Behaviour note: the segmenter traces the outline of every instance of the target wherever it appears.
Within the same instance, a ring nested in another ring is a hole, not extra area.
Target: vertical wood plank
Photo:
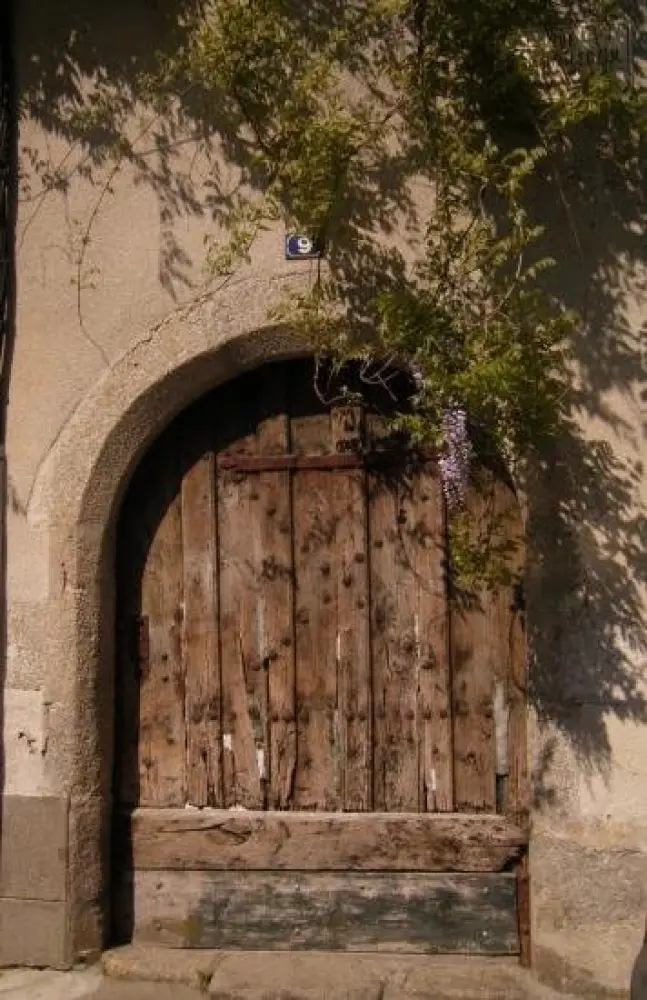
[[[150,647],[149,622],[143,611],[143,590],[150,553],[164,515],[180,489],[180,475],[174,428],[170,428],[153,445],[134,474],[123,504],[118,523],[117,574],[117,664],[115,718],[115,798],[122,805],[135,806],[139,803],[141,759],[149,756],[142,752],[140,744],[140,687],[142,680],[150,675]],[[152,723],[149,717],[143,730]]]
[[[351,472],[337,473],[331,485],[332,492],[331,501],[339,518],[331,570],[337,585],[337,631],[336,640],[338,691],[336,718],[338,735],[341,807],[347,811],[366,811],[372,807],[371,690],[366,490],[366,474],[363,469]],[[360,407],[335,407],[331,413],[332,448],[338,453],[357,451],[361,448],[363,433],[363,415]]]
[[[419,704],[418,708],[420,757],[419,764],[419,797],[421,811],[453,811],[453,750],[452,741],[447,589],[445,567],[445,509],[439,475],[434,467],[425,463],[413,471],[411,493],[411,514],[405,533],[412,578],[411,582],[418,675]]]
[[[279,566],[272,556],[266,554],[263,548],[263,534],[267,524],[264,514],[266,499],[263,487],[267,485],[268,477],[255,472],[248,477],[247,489],[249,520],[240,526],[249,536],[246,558],[250,581],[245,594],[238,595],[246,610],[247,629],[242,635],[241,645],[246,689],[246,709],[251,735],[251,767],[254,771],[254,803],[256,807],[267,807],[269,759],[269,679],[268,674],[272,649],[268,642],[268,625],[273,619],[272,595],[267,590],[275,567],[279,573]],[[257,450],[260,450],[260,435],[257,427]],[[260,394],[255,403],[260,403]]]
[[[263,747],[257,742],[257,751],[263,748],[265,777],[270,809],[286,809],[291,806],[296,765],[296,730],[293,593],[291,485],[289,472],[262,472],[258,477],[259,502],[258,525],[259,619],[263,623],[259,635],[259,656],[264,664],[267,687],[265,702],[265,737]],[[289,450],[289,423],[285,365],[277,365],[268,370],[261,389],[258,436],[260,454],[282,454]]]
[[[256,564],[257,535],[252,528],[258,517],[258,488],[257,477],[236,471],[219,470],[218,475],[217,509],[218,513],[220,633],[221,662],[223,799],[225,807],[263,808],[264,792],[256,743],[258,724],[258,694],[265,681],[262,664],[259,658],[258,579]],[[221,426],[226,429],[230,441],[217,453],[225,455],[258,453],[258,440],[256,432],[257,379],[248,377],[243,385],[238,381],[222,395],[219,409]]]
[[[297,809],[334,810],[341,807],[339,772],[340,750],[337,720],[338,704],[337,677],[337,588],[333,567],[339,516],[332,499],[335,473],[320,471],[299,471],[292,476],[292,502],[294,533],[296,688],[297,711],[297,765],[295,778],[294,799]],[[331,450],[331,417],[316,400],[311,380],[291,385],[291,449],[298,454],[329,454]]]
[[[402,540],[402,527],[408,522],[405,498],[406,484],[378,471],[369,474],[369,506],[370,568],[374,716],[374,808],[379,811],[419,811],[419,758],[417,676],[415,623],[410,591],[411,574]]]
[[[370,502],[371,575],[375,716],[375,784],[376,808],[409,811],[450,811],[453,807],[452,753],[446,592],[444,568],[444,513],[438,477],[432,468],[413,463],[406,472],[404,461],[400,470],[374,471],[370,477]],[[381,422],[372,417],[372,438],[379,441]]]
[[[512,653],[514,621],[514,587],[503,582],[496,590],[487,594],[484,603],[491,620],[491,646],[490,651],[494,684],[493,709],[496,796],[496,808],[498,812],[506,811],[509,805],[510,743],[510,700],[512,693]],[[505,484],[489,474],[484,473],[482,479],[484,486],[484,501],[486,522],[491,544],[497,547],[512,543],[511,532],[515,528],[513,505],[509,504],[514,497]]]
[[[454,784],[455,808],[460,811],[494,811],[496,807],[496,753],[494,724],[495,664],[499,648],[497,633],[496,599],[484,589],[468,594],[451,593],[450,614],[454,755]],[[477,539],[487,523],[490,479],[483,473],[476,487],[471,490],[465,501],[471,519],[473,538]]]
[[[527,814],[530,810],[530,796],[528,766],[527,721],[527,671],[525,626],[521,595],[515,594],[513,598],[512,611],[509,629],[510,641],[510,686],[508,734],[508,747],[509,771],[507,810],[517,814]]]
[[[183,805],[186,797],[184,676],[181,639],[183,586],[182,535],[180,489],[176,434],[168,434],[166,438],[166,450],[160,455],[160,491],[172,497],[154,530],[142,582],[142,614],[149,618],[149,662],[140,679],[140,726],[139,743],[140,805],[173,806]]]
[[[325,482],[331,478],[330,473],[304,472],[293,477],[296,597],[295,634],[296,645],[297,735],[297,768],[295,784],[295,802],[299,808],[332,810],[340,807],[338,776],[337,770],[340,752],[336,719],[338,699],[337,685],[336,582],[332,577],[331,562],[336,529],[336,514],[331,508],[331,493]]]
[[[527,748],[527,667],[524,596],[523,591],[525,556],[524,526],[520,506],[512,490],[500,482],[497,489],[498,510],[501,516],[501,530],[513,547],[511,562],[514,578],[510,586],[503,589],[499,599],[499,616],[498,631],[500,646],[500,674],[507,691],[508,726],[507,739],[508,780],[506,810],[515,814],[527,814],[530,809]]]
[[[184,600],[183,652],[186,683],[187,771],[187,801],[196,806],[222,806],[220,703],[220,680],[216,564],[217,549],[215,495],[215,471],[213,450],[208,449],[204,428],[191,423],[186,431],[194,436],[193,449],[197,440],[204,443],[205,451],[185,474],[182,485],[182,513]]]

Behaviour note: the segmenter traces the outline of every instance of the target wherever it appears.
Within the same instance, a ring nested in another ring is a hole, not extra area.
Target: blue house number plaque
[[[290,260],[303,259],[316,259],[322,257],[322,248],[321,241],[311,235],[301,234],[287,234],[285,238],[285,249],[286,259]]]

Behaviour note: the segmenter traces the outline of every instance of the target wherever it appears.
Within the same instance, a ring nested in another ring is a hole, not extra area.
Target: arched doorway
[[[446,510],[435,464],[387,437],[384,420],[399,389],[360,385],[351,405],[330,386],[323,401],[315,390],[311,361],[270,363],[210,393],[179,417],[155,444],[134,475],[118,527],[118,650],[115,757],[115,925],[117,936],[179,947],[313,948],[511,954],[520,952],[517,866],[523,865],[528,835],[521,818],[525,801],[525,684],[521,613],[511,587],[464,607],[448,599]],[[495,484],[496,501],[509,510],[515,498],[504,482]]]

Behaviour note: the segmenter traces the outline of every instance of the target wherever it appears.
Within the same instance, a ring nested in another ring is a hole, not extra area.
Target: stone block
[[[571,839],[564,833],[555,835],[535,830],[531,845],[531,869],[534,889],[533,906],[537,927],[548,932],[577,929],[586,925],[599,925],[602,934],[620,922],[632,919],[639,928],[643,926],[645,907],[647,903],[645,888],[646,853],[631,845],[624,845],[619,838],[610,846],[601,832],[598,836],[599,847],[592,835],[583,843],[583,835]]]
[[[35,900],[9,899],[0,899],[0,966],[27,966],[65,968],[70,965],[67,945],[67,911],[65,903]]]
[[[3,718],[3,749],[4,755],[5,793],[20,795],[46,795],[48,791],[45,769],[45,758],[47,750],[46,733],[46,708],[41,691],[6,688],[4,695]]]
[[[68,805],[66,799],[55,797],[4,795],[2,807],[2,841],[0,867],[0,896],[26,900],[63,901],[66,895],[68,824]]]
[[[114,979],[163,983],[185,984],[195,989],[204,990],[211,980],[216,968],[226,957],[225,953],[210,950],[157,948],[152,946],[127,945],[103,952],[101,961],[105,975]]]
[[[514,966],[506,960],[495,959],[486,963],[463,956],[446,959],[428,956],[320,952],[298,953],[228,953],[217,966],[209,986],[210,1000],[324,1000],[402,1000],[406,997],[431,998],[439,1000],[526,1000],[527,995],[514,980]]]

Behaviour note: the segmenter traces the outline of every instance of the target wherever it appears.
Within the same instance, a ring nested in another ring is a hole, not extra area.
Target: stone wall
[[[130,474],[149,443],[172,417],[202,392],[254,364],[303,351],[304,344],[268,323],[268,308],[291,287],[306,287],[316,276],[316,264],[285,262],[280,230],[265,233],[248,265],[219,291],[204,282],[203,237],[214,225],[203,211],[212,164],[187,141],[168,160],[147,153],[148,171],[124,162],[118,171],[96,163],[87,177],[83,153],[46,110],[100,65],[126,75],[123,40],[142,53],[172,28],[167,5],[133,0],[116,20],[110,5],[22,0],[18,36],[23,91],[33,98],[21,126],[21,198],[19,206],[17,323],[9,408],[8,651],[4,689],[4,795],[0,884],[1,962],[59,965],[100,949],[108,934],[112,670],[113,549],[115,516]],[[546,205],[558,258],[556,289],[567,304],[584,307],[586,321],[573,346],[580,377],[578,420],[527,498],[535,553],[528,580],[534,821],[531,862],[534,939],[539,964],[551,977],[622,983],[642,933],[647,867],[647,637],[647,476],[647,375],[645,339],[645,242],[639,206],[623,193],[610,192],[593,158],[582,164],[582,195],[566,218]],[[43,175],[53,168],[68,179],[57,190],[43,190]],[[190,200],[179,196],[177,178],[192,190]]]

